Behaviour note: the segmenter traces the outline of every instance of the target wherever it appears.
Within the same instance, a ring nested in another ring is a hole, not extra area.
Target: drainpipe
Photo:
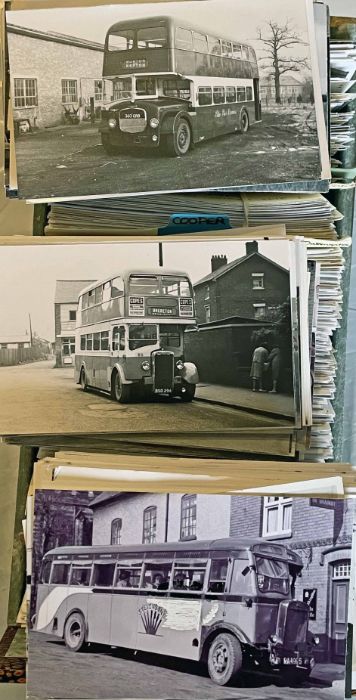
[[[168,492],[166,495],[166,505],[165,524],[165,529],[164,542],[167,542],[168,540],[168,534],[169,514],[169,502],[170,496]]]

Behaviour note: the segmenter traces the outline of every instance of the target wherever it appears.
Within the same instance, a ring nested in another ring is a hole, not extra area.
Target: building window
[[[277,497],[273,496],[264,497],[263,518],[263,537],[286,537],[291,536],[292,514],[292,498]]]
[[[77,80],[62,79],[62,104],[68,104],[78,102],[77,84]]]
[[[110,543],[113,545],[121,544],[122,519],[121,518],[117,518],[112,521],[111,526],[111,539]]]
[[[333,565],[333,579],[350,579],[351,575],[351,562],[347,560],[345,561],[339,562]]]
[[[69,313],[69,320],[72,321],[76,321],[76,317],[77,313],[76,310],[70,310]]]
[[[252,288],[255,289],[264,289],[264,273],[252,273]]]
[[[210,299],[210,287],[208,284],[205,289],[205,297],[204,297],[206,301],[209,301]]]
[[[266,306],[265,302],[260,304],[253,304],[254,310],[254,317],[256,320],[260,320],[265,318],[266,316]]]
[[[143,544],[154,543],[156,540],[157,514],[157,508],[154,506],[150,506],[145,509],[143,515],[143,535],[142,540]]]
[[[183,540],[187,540],[196,539],[196,500],[197,498],[196,494],[187,494],[182,497],[181,504],[181,516],[180,539]]]
[[[211,318],[211,310],[210,305],[206,305],[204,306],[205,312],[205,322],[208,323],[210,322]]]
[[[75,354],[75,339],[76,338],[73,337],[69,338],[63,338],[62,341],[62,352],[63,356],[67,356]]]
[[[14,78],[14,104],[15,108],[38,106],[37,83],[37,79],[31,78]]]
[[[101,80],[95,80],[94,83],[94,98],[95,102],[101,102],[103,99],[103,81]]]

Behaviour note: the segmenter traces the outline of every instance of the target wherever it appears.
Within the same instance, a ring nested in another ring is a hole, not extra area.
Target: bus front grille
[[[119,127],[122,132],[131,133],[139,133],[144,131],[146,127],[147,123],[147,115],[144,109],[132,106],[120,110],[119,117]]]
[[[174,382],[174,354],[170,352],[158,351],[152,355],[153,375],[153,391],[157,394],[168,394],[172,393]]]
[[[287,606],[284,624],[284,646],[287,648],[291,648],[295,646],[295,644],[302,644],[306,642],[308,628],[309,610],[308,606],[304,603],[297,601],[290,601],[288,606]]]

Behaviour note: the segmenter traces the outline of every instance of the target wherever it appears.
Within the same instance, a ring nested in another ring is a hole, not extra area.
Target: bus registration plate
[[[282,659],[282,663],[283,665],[300,667],[303,668],[307,668],[308,664],[308,662],[301,657],[283,657]]]

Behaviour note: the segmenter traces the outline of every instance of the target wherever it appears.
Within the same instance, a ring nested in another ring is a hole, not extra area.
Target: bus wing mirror
[[[250,566],[248,566],[244,568],[241,573],[242,573],[243,576],[246,576],[250,571]]]

